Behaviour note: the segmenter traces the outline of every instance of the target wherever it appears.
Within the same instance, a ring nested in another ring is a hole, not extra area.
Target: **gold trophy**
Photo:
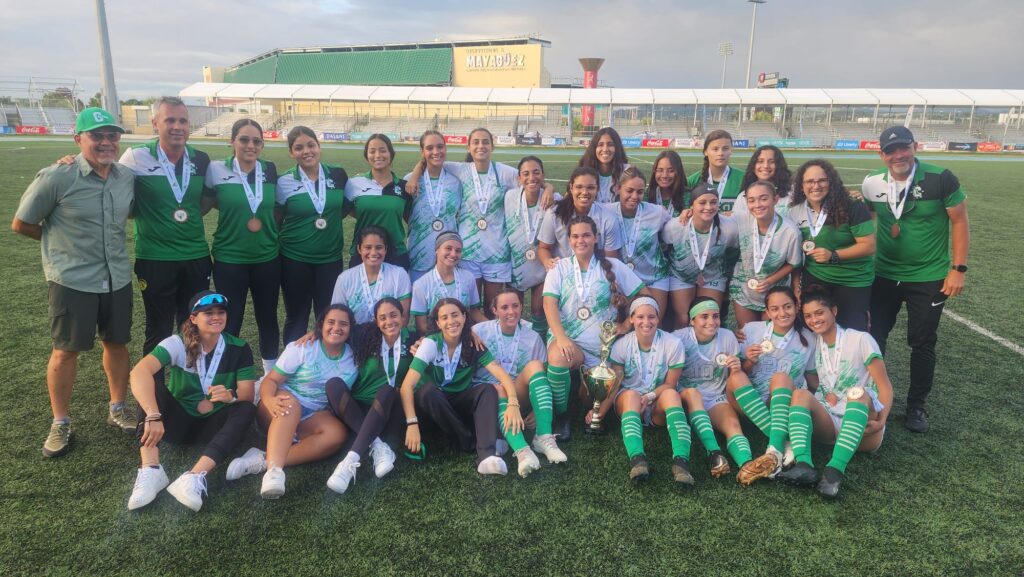
[[[580,370],[582,379],[593,401],[591,419],[589,427],[584,431],[589,434],[597,434],[603,431],[600,414],[600,405],[618,385],[619,375],[608,366],[607,360],[610,354],[612,345],[618,335],[615,323],[611,320],[602,322],[600,337],[601,345],[599,365],[591,368],[581,366]]]

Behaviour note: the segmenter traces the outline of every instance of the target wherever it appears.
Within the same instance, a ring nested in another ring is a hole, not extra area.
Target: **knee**
[[[745,373],[740,370],[729,375],[726,383],[729,390],[732,391],[740,387],[750,384],[749,379]]]
[[[773,375],[770,382],[770,390],[774,391],[774,390],[782,388],[793,390],[794,386],[792,380],[788,374],[779,372]]]
[[[703,400],[699,391],[695,388],[684,388],[679,397],[686,403],[690,411],[703,409]]]
[[[346,382],[342,379],[338,377],[334,377],[325,382],[325,391],[329,399],[339,399],[349,393],[349,388]]]
[[[521,374],[529,381],[534,375],[545,372],[545,368],[543,362],[539,360],[531,360],[525,365]]]
[[[657,401],[664,406],[680,406],[681,395],[673,389],[668,389],[661,392],[658,396]]]
[[[68,351],[56,349],[53,349],[51,355],[51,359],[54,363],[61,364],[68,364],[76,362],[79,354],[77,351]]]
[[[342,447],[348,436],[348,432],[345,426],[339,420],[332,420],[326,422],[321,431],[322,439],[325,449],[332,453],[339,451]]]
[[[808,389],[797,389],[793,391],[791,405],[808,406],[815,400],[813,395]]]

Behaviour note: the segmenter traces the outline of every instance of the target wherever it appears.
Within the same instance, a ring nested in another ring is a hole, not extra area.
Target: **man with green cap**
[[[124,130],[110,113],[100,108],[86,108],[77,116],[74,139],[81,150],[72,164],[50,166],[40,170],[23,195],[12,223],[12,231],[41,242],[43,268],[48,284],[49,317],[53,348],[47,369],[47,382],[54,419],[43,447],[43,456],[56,457],[68,451],[71,434],[69,404],[77,369],[78,353],[92,349],[97,329],[103,345],[103,361],[111,399],[107,423],[126,431],[134,433],[135,421],[125,407],[130,366],[127,345],[130,339],[132,311],[131,268],[125,245],[127,221],[132,208],[134,177],[131,171],[116,162]]]

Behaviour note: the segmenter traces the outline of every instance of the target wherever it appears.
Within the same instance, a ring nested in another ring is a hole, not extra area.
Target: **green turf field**
[[[946,317],[941,325],[936,385],[929,403],[933,430],[914,436],[902,427],[909,359],[902,325],[893,332],[886,362],[897,392],[887,437],[877,455],[858,455],[850,465],[839,503],[823,502],[817,494],[764,482],[745,489],[731,479],[710,480],[699,443],[694,443],[695,492],[681,492],[671,485],[669,443],[660,429],[644,435],[653,476],[644,487],[628,484],[626,457],[617,431],[594,440],[577,433],[565,447],[570,462],[545,468],[529,477],[482,478],[474,472],[473,456],[453,453],[436,441],[423,465],[400,459],[396,471],[380,482],[365,465],[347,494],[338,497],[324,485],[337,460],[288,469],[288,493],[278,501],[261,501],[258,476],[226,484],[222,466],[209,477],[210,496],[196,515],[165,494],[141,512],[125,510],[139,458],[132,439],[105,425],[107,393],[98,349],[82,355],[72,410],[76,435],[70,454],[52,461],[39,452],[51,418],[44,374],[50,343],[38,243],[9,232],[0,236],[4,272],[0,287],[7,318],[0,324],[2,391],[8,404],[0,437],[0,575],[75,574],[80,575],[291,574],[386,575],[819,575],[1021,575],[1024,570],[1023,459],[1024,356]],[[1019,346],[1024,346],[1023,198],[1024,158],[939,156],[935,162],[953,169],[967,189],[973,232],[966,292],[946,308]],[[9,219],[36,170],[75,148],[69,136],[66,142],[0,138],[0,214]],[[859,184],[867,170],[881,165],[874,155],[831,154],[847,184]],[[581,151],[535,149],[545,161],[550,179],[565,179]],[[164,448],[163,463],[172,480],[195,462],[197,448]],[[353,173],[366,169],[359,149],[332,146],[323,157]],[[137,360],[142,342],[143,308],[136,292],[133,360]],[[418,157],[412,149],[399,148],[395,171],[404,174]],[[268,147],[265,156],[283,166],[291,165],[283,147]],[[223,143],[196,143],[215,158],[228,155]],[[649,171],[655,153],[636,153],[630,161]],[[496,160],[514,163],[524,151],[498,150]],[[699,152],[683,155],[688,172],[700,167]],[[253,342],[256,330],[249,311],[242,337]],[[760,433],[750,435],[755,454],[765,449]],[[814,461],[822,466],[828,451],[816,444]],[[811,153],[788,155],[792,170]],[[734,166],[742,168],[749,152],[737,151]],[[254,431],[237,452],[259,441]]]

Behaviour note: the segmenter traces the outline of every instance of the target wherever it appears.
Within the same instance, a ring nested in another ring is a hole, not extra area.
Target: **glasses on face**
[[[827,187],[829,183],[829,179],[823,178],[824,179],[810,180],[804,180],[803,185],[808,188],[822,188]]]
[[[193,306],[192,311],[194,314],[200,308],[213,305],[227,305],[227,298],[220,294],[214,293],[215,294],[210,294],[203,297]]]
[[[99,132],[91,131],[87,133],[91,139],[97,142],[103,142],[105,141],[113,143],[118,143],[121,137],[121,133],[116,131],[108,132]]]
[[[255,146],[259,146],[263,144],[263,139],[259,137],[240,136],[235,139],[243,145],[249,145],[250,143]]]

